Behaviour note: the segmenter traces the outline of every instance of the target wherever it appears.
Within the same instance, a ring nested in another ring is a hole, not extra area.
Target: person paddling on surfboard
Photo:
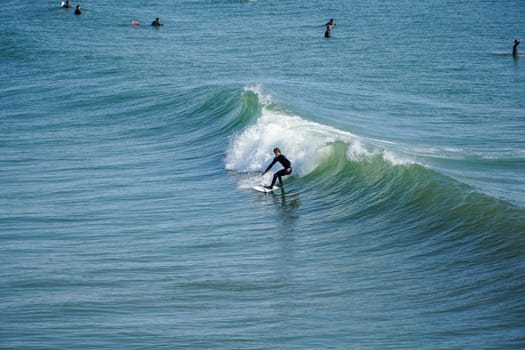
[[[272,162],[262,174],[264,175],[272,168],[274,164],[278,162],[282,165],[284,169],[282,169],[274,174],[272,182],[270,186],[263,186],[268,189],[272,189],[275,184],[278,178],[281,188],[283,185],[282,180],[282,176],[286,176],[291,174],[292,172],[291,162],[283,155],[282,156],[281,151],[277,146],[273,151],[275,157]]]
[[[513,56],[516,57],[518,56],[518,47],[522,39],[515,39],[514,42],[512,53]]]

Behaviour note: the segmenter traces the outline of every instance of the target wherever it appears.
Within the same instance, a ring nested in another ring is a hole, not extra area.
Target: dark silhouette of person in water
[[[335,25],[335,21],[332,17],[330,20],[330,21],[325,24],[325,28],[326,28],[324,36],[326,38],[330,38],[331,36],[331,32]]]
[[[283,155],[282,156],[281,151],[277,146],[273,151],[275,157],[270,165],[266,169],[262,174],[263,175],[271,169],[275,163],[279,162],[283,167],[280,171],[276,172],[273,176],[272,182],[270,186],[264,186],[268,189],[272,189],[275,184],[278,178],[281,188],[283,184],[282,180],[282,176],[286,176],[291,174],[292,172],[291,162]]]
[[[331,25],[326,25],[326,28],[324,36],[325,38],[329,38],[331,37],[331,33],[332,27]]]
[[[515,39],[514,42],[512,53],[513,56],[516,57],[518,56],[518,47],[522,39]]]
[[[82,13],[80,7],[80,5],[77,5],[75,9],[75,10],[74,14],[77,15],[81,15]]]
[[[156,18],[151,24],[151,26],[158,27],[160,27],[164,25],[160,23],[160,18]]]
[[[65,8],[71,8],[71,5],[69,0],[67,0],[63,3],[62,7]]]

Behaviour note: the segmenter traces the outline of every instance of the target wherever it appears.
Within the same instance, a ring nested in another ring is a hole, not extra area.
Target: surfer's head
[[[281,153],[281,151],[279,147],[277,147],[273,149],[273,153],[277,156],[279,156]]]

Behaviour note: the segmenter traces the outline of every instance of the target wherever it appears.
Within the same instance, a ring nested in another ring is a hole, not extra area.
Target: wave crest
[[[245,92],[256,94],[262,106],[259,116],[254,124],[235,134],[231,137],[225,161],[225,166],[227,170],[239,172],[253,172],[263,170],[273,157],[272,150],[276,147],[280,147],[282,151],[290,160],[294,169],[294,174],[298,176],[305,176],[324,164],[326,159],[333,157],[336,152],[335,143],[343,143],[346,147],[346,161],[366,162],[379,158],[393,166],[415,164],[413,160],[400,156],[379,143],[342,130],[314,122],[308,121],[296,115],[291,115],[272,107],[273,99],[262,91],[260,87],[245,87]]]

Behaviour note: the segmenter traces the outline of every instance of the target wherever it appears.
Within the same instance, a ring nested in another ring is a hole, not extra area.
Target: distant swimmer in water
[[[77,5],[75,9],[75,10],[74,14],[77,15],[81,15],[82,13],[80,7],[80,5]]]
[[[264,186],[268,189],[272,189],[275,184],[278,178],[281,188],[283,185],[282,178],[280,177],[290,175],[292,172],[291,163],[285,156],[281,154],[281,150],[277,147],[273,151],[275,157],[270,165],[266,169],[261,175],[265,175],[273,166],[278,161],[283,167],[279,172],[274,173],[272,182],[270,186]]]
[[[512,53],[513,56],[516,57],[518,56],[518,47],[522,39],[515,39],[514,42]]]
[[[65,8],[71,8],[71,5],[69,0],[64,1],[66,2],[62,2],[62,7]]]
[[[326,30],[324,36],[326,38],[330,38],[331,36],[331,34],[332,26],[328,25],[326,25]]]
[[[160,18],[156,18],[151,24],[151,26],[158,27],[165,25],[160,23]]]

